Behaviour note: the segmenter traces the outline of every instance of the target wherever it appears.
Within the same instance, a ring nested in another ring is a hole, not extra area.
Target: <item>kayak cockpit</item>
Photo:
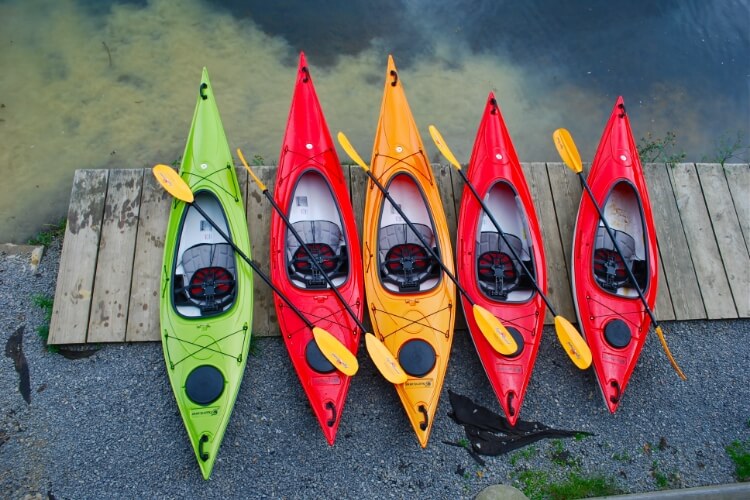
[[[529,236],[527,217],[520,199],[510,184],[504,181],[499,181],[490,188],[484,198],[485,203],[503,231],[504,239],[486,213],[482,212],[477,224],[476,239],[476,258],[477,282],[482,293],[492,300],[506,302],[523,302],[532,298],[535,293],[535,288],[529,276],[525,274],[519,258],[533,276],[535,267],[532,257],[532,243]]]
[[[433,257],[429,249],[424,246],[423,241],[428,243],[435,254],[440,255],[435,236],[435,231],[423,193],[412,177],[406,174],[400,174],[393,177],[387,188],[392,198],[407,216],[419,235],[412,229],[389,201],[384,198],[378,228],[378,241],[379,273],[380,281],[387,290],[399,293],[411,293],[427,291],[435,287],[440,279],[440,267]]]
[[[328,289],[327,281],[313,261],[314,259],[337,288],[346,281],[349,270],[349,262],[346,239],[344,233],[339,209],[330,187],[322,175],[310,169],[299,178],[290,202],[288,217],[294,228],[310,251],[311,256],[288,228],[285,237],[286,260],[288,276],[296,287],[308,289]]]
[[[645,224],[639,198],[633,186],[629,182],[621,181],[612,188],[604,206],[605,216],[614,234],[616,243],[622,254],[618,253],[611,237],[600,220],[595,237],[592,269],[596,283],[600,287],[608,292],[627,297],[637,297],[637,291],[629,277],[626,267],[630,269],[641,290],[645,290],[648,283],[648,270],[644,226]]]
[[[237,290],[236,275],[236,259],[233,249],[215,229],[195,209],[188,205],[185,210],[178,234],[179,240],[173,273],[172,302],[175,309],[180,315],[188,317],[203,317],[219,314],[229,309],[234,302]],[[208,191],[203,191],[195,195],[195,201],[225,233],[230,234],[224,213],[218,198]]]

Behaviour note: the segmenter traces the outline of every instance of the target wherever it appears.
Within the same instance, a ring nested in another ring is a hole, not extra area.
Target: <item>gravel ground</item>
[[[463,439],[463,430],[449,418],[448,388],[500,413],[466,331],[456,332],[450,366],[428,449],[420,449],[393,389],[379,376],[361,348],[359,375],[353,380],[335,447],[329,447],[320,432],[279,337],[257,339],[258,353],[249,359],[245,377],[211,481],[202,480],[170,390],[159,343],[106,345],[90,358],[71,360],[46,350],[35,330],[44,323],[43,311],[32,304],[31,296],[54,293],[60,242],[53,243],[35,273],[28,266],[28,253],[17,256],[0,252],[0,341],[4,347],[13,333],[23,326],[23,349],[30,371],[30,404],[23,399],[12,358],[0,356],[0,497],[13,498],[38,495],[51,498],[234,497],[452,498],[472,497],[485,487],[495,483],[516,484],[524,474],[561,482],[571,471],[609,476],[624,493],[735,482],[734,465],[723,448],[731,442],[750,438],[750,320],[665,322],[671,349],[690,379],[682,383],[671,369],[654,335],[649,338],[618,413],[610,416],[602,402],[592,371],[577,372],[556,342],[554,331],[547,327],[521,417],[556,427],[593,432],[595,436],[577,440],[543,441],[507,456],[486,457],[486,466],[479,466],[463,449],[442,443]]]

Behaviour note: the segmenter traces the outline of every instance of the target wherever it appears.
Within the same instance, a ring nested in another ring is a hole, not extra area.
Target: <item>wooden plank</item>
[[[570,267],[572,260],[572,248],[575,224],[582,193],[582,189],[579,178],[562,163],[552,162],[546,164],[554,210],[556,216],[566,269]],[[590,165],[584,163],[584,171],[587,172]]]
[[[698,177],[694,164],[680,163],[669,169],[669,173],[693,263],[700,286],[702,296],[708,319],[737,318],[737,312],[724,268],[721,262],[719,250],[711,224],[710,218]]]
[[[49,344],[72,344],[85,342],[88,324],[97,253],[103,214],[108,174],[108,170],[77,170],[74,176],[62,253],[60,259],[53,311],[50,325]]]
[[[663,163],[644,164],[644,174],[649,192],[659,248],[659,255],[663,271],[661,275],[657,300],[657,318],[669,320],[663,306],[665,293],[669,293],[674,316],[677,320],[700,319],[705,318],[706,314],[700,289],[684,230],[668,171],[669,167]]]
[[[262,193],[257,188],[248,185],[248,193],[246,209],[252,252],[251,256],[255,262],[259,263],[260,269],[270,276],[269,260],[270,256],[270,226],[272,206]],[[260,336],[279,336],[278,322],[273,300],[273,291],[258,277],[254,277],[254,298],[253,327],[253,335]],[[277,167],[267,166],[262,166],[252,169],[260,179],[273,192]]]
[[[576,316],[570,287],[569,262],[565,257],[559,224],[555,209],[548,170],[544,163],[522,163],[522,167],[534,201],[536,212],[541,228],[547,267],[547,294],[557,313],[571,321],[575,321]],[[548,310],[545,319],[545,323],[549,324],[553,323],[553,317]]]
[[[454,174],[453,169],[450,165],[434,163],[432,167],[436,180],[448,227],[451,243],[451,253],[453,254],[454,276],[457,276],[456,265],[456,242],[458,213],[454,195],[452,178]],[[456,310],[455,329],[464,329],[468,328],[460,302],[460,296],[457,291],[456,302]]]
[[[133,275],[128,313],[128,321],[125,338],[127,342],[142,341],[160,341],[159,314],[159,289],[161,276],[166,229],[172,198],[158,183],[149,169],[144,169],[133,265]]]
[[[724,170],[737,214],[746,246],[750,252],[750,165],[746,164],[724,164]]]
[[[349,190],[360,242],[364,241],[362,236],[364,209],[366,194],[368,187],[368,178],[365,172],[357,166],[349,166]]]
[[[127,318],[132,278],[142,183],[144,173],[143,169],[112,170],[109,174],[97,262],[87,340],[89,342],[123,342],[126,338]]]
[[[735,208],[724,173],[720,165],[702,164],[697,164],[696,167],[721,257],[739,317],[750,317],[750,256],[741,229]],[[750,195],[747,191],[746,196]]]

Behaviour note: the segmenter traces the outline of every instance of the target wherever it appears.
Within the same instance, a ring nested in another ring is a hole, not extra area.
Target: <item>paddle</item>
[[[342,132],[338,132],[337,138],[342,147],[347,153],[365,172],[373,183],[379,189],[434,259],[440,266],[442,270],[454,283],[458,289],[472,306],[474,317],[481,332],[495,350],[501,354],[510,355],[516,352],[518,347],[511,335],[498,319],[493,316],[488,310],[477,304],[471,299],[455,277],[405,214],[383,185],[379,182]]]
[[[330,349],[326,352],[324,348],[329,346],[331,339],[337,340],[330,333],[319,327],[314,326],[302,313],[272,282],[258,267],[205,212],[198,204],[194,203],[194,196],[188,184],[181,178],[177,172],[167,165],[159,164],[152,169],[154,175],[161,186],[174,197],[184,202],[197,210],[200,215],[215,229],[234,250],[253,270],[300,318],[313,333],[316,343],[326,358],[338,369],[343,373],[350,376],[354,375],[358,369],[358,363],[356,358],[351,352],[344,348],[345,353]]]
[[[523,271],[530,280],[554,317],[556,333],[559,341],[565,351],[576,366],[581,369],[585,369],[590,366],[592,359],[591,351],[585,341],[580,334],[567,319],[557,314],[554,308],[534,277],[508,240],[500,225],[477,191],[475,187],[470,181],[440,133],[434,125],[430,125],[429,130],[431,137],[440,151],[459,173],[472,194],[490,220],[512,254],[513,258],[519,263]]]
[[[599,216],[609,236],[618,255],[625,263],[625,259],[618,244],[613,231],[605,217],[603,211],[597,202],[585,178],[582,174],[583,167],[579,153],[571,135],[566,129],[561,128],[554,131],[553,138],[556,147],[565,164],[578,175],[582,185],[587,193]],[[655,314],[649,306],[629,266],[624,265],[629,279],[650,318],[664,350],[673,368],[682,380],[687,379],[669,350],[667,343],[662,330],[656,319]]]
[[[367,332],[365,327],[351,308],[320,264],[312,252],[273,198],[265,184],[257,177],[247,163],[241,151],[238,147],[237,152],[242,163],[254,181],[306,253],[317,270],[324,278],[330,288],[361,331],[366,334],[366,344],[368,352],[374,363],[383,376],[390,382],[396,384],[404,383],[407,379],[407,375],[401,368],[397,361],[386,348],[380,349],[373,347],[373,341],[378,342],[371,333]],[[333,351],[338,352],[342,350],[349,350],[339,341],[332,336],[333,342],[329,338],[326,346]],[[372,341],[367,335],[373,336]]]

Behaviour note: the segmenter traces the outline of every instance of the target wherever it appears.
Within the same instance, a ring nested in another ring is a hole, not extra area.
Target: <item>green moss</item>
[[[66,219],[64,218],[54,224],[47,224],[45,229],[39,232],[30,238],[27,243],[31,245],[42,245],[46,248],[51,244],[54,239],[64,236],[66,225]]]
[[[682,161],[686,158],[686,152],[677,150],[676,134],[668,130],[664,138],[654,137],[650,132],[638,142],[637,148],[641,160],[646,163],[659,162],[663,162],[671,166]]]
[[[622,492],[617,486],[613,478],[598,474],[585,476],[577,472],[568,472],[560,482],[554,482],[550,474],[544,471],[534,470],[525,470],[516,474],[514,479],[518,487],[532,500],[542,499],[567,500],[597,496],[605,496],[618,494]]]
[[[745,482],[750,481],[750,440],[743,441],[734,441],[729,445],[725,449],[735,465],[735,474],[739,482]]]
[[[54,301],[52,296],[38,294],[32,296],[32,302],[44,311],[44,321],[37,329],[37,333],[42,340],[47,344],[49,333],[49,329],[53,308]],[[52,345],[47,345],[47,350],[50,352],[58,352],[59,350],[58,346]]]

